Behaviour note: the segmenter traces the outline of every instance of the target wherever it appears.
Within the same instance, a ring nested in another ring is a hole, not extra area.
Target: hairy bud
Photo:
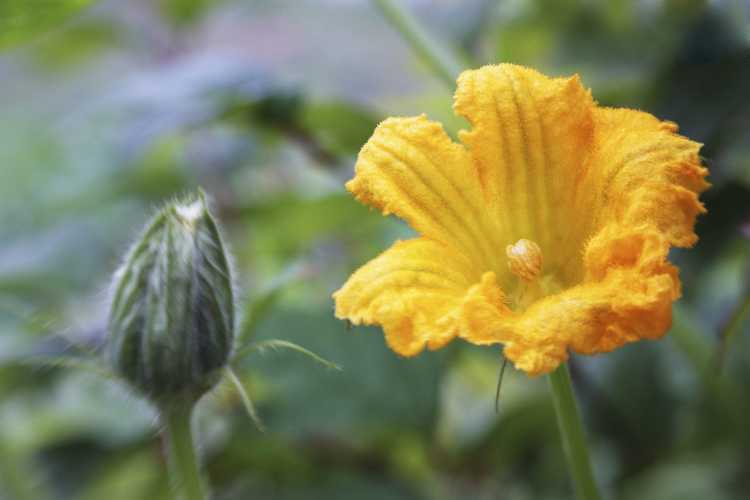
[[[216,224],[202,194],[188,203],[172,203],[158,212],[130,251],[123,266],[114,276],[114,291],[109,320],[108,354],[116,372],[153,401],[161,403],[179,399],[196,400],[216,383],[230,355],[234,334],[234,308],[230,264]]]

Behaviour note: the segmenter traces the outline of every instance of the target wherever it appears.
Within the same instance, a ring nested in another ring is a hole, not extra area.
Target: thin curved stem
[[[601,499],[593,474],[588,449],[584,432],[572,387],[571,380],[567,364],[562,364],[557,370],[549,375],[549,382],[565,454],[578,498],[582,500],[597,500]]]
[[[410,45],[419,56],[432,70],[438,76],[452,89],[455,85],[456,79],[460,72],[462,65],[445,49],[432,40],[414,18],[394,0],[373,0],[375,4],[387,19]]]
[[[207,491],[200,468],[192,436],[191,426],[192,404],[170,406],[162,411],[163,424],[166,435],[168,459],[170,482],[177,498],[181,500],[204,500],[208,498]]]

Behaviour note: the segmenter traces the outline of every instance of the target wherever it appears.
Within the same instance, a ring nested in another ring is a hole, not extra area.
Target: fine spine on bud
[[[532,282],[540,275],[543,265],[543,256],[540,248],[535,242],[525,239],[520,239],[515,244],[506,246],[506,255],[508,259],[508,266],[512,274],[520,278],[525,282]]]
[[[173,400],[196,400],[217,382],[231,352],[234,335],[234,307],[230,264],[218,229],[202,194],[191,203],[174,203],[163,208],[152,220],[139,240],[133,245],[122,268],[116,273],[109,322],[108,355],[116,372],[142,393],[159,404]]]

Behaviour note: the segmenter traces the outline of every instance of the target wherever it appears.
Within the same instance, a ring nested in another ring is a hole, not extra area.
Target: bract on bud
[[[116,372],[153,401],[163,403],[175,400],[197,399],[215,384],[230,355],[234,334],[234,307],[230,265],[218,228],[206,205],[202,192],[197,198],[186,203],[171,203],[158,212],[129,252],[123,266],[115,275],[109,322],[108,354]]]

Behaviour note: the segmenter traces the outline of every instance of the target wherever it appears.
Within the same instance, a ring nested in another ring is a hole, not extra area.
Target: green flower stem
[[[394,0],[373,0],[375,4],[387,19],[431,69],[439,77],[452,89],[455,85],[456,79],[461,71],[461,66],[449,52],[435,43],[427,34],[415,19]]]
[[[199,465],[197,456],[193,442],[191,427],[192,404],[168,406],[162,413],[163,424],[166,435],[170,481],[176,497],[182,500],[204,500],[208,498],[207,491]]]
[[[594,479],[586,441],[580,417],[572,387],[571,380],[567,364],[562,364],[558,369],[549,375],[549,382],[564,449],[570,472],[573,480],[577,495],[580,500],[600,500],[600,495]]]

